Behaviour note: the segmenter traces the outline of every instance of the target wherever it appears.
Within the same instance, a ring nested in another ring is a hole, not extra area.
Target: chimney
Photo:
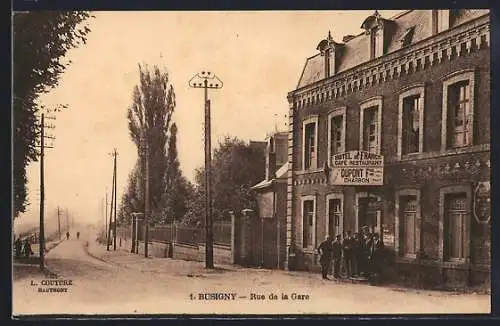
[[[351,40],[352,39],[356,37],[353,35],[348,34],[350,35],[345,35],[342,40],[344,43],[345,43]]]
[[[266,170],[265,172],[266,180],[270,180],[274,178],[275,177],[276,167],[276,156],[275,145],[275,141],[274,137],[271,136],[268,141],[266,152]]]
[[[275,178],[276,170],[276,153],[274,152],[268,152],[267,156],[266,165],[266,180],[270,180],[274,178]]]

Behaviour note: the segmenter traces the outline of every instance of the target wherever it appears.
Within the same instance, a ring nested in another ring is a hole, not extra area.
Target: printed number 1
[[[194,300],[194,297],[192,293],[188,296],[190,296],[190,300]]]

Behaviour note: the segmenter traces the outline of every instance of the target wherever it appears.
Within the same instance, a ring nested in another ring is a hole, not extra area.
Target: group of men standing
[[[349,230],[345,235],[343,239],[341,235],[337,235],[333,241],[330,236],[327,236],[325,241],[320,244],[318,248],[322,270],[322,275],[323,279],[328,279],[327,275],[332,266],[333,277],[337,279],[341,278],[341,269],[343,268],[346,278],[361,277],[367,278],[373,281],[380,277],[382,263],[384,256],[384,245],[378,233],[369,233],[368,226],[363,226],[360,233],[351,234]]]

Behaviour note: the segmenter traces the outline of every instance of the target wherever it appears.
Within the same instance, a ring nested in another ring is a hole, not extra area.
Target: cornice
[[[485,15],[478,18],[403,48],[378,58],[364,63],[326,79],[321,80],[290,92],[287,97],[295,109],[304,107],[303,102],[308,106],[315,105],[356,92],[387,81],[399,78],[402,74],[410,74],[416,71],[424,70],[440,63],[446,58],[451,61],[456,57],[464,56],[481,48],[490,46],[490,26],[489,15]]]

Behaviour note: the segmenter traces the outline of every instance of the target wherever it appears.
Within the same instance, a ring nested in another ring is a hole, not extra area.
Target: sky
[[[66,103],[69,107],[56,115],[55,128],[47,131],[56,138],[45,154],[45,210],[48,218],[54,218],[58,206],[78,221],[104,223],[104,200],[106,193],[111,197],[113,159],[111,155],[113,148],[117,149],[117,190],[118,204],[126,186],[128,175],[137,160],[137,151],[129,136],[126,117],[128,108],[132,102],[132,91],[139,78],[138,63],[155,64],[167,70],[176,95],[176,106],[173,118],[178,127],[178,149],[181,168],[187,178],[193,181],[195,168],[203,165],[203,90],[190,88],[187,82],[199,71],[212,71],[224,82],[224,88],[208,92],[212,107],[212,143],[214,147],[223,136],[230,135],[245,140],[265,140],[266,134],[276,129],[286,130],[287,93],[295,88],[307,58],[317,53],[316,46],[330,31],[335,41],[341,42],[343,35],[360,33],[362,21],[374,11],[324,11],[182,12],[149,11],[95,12],[88,25],[91,30],[86,44],[69,51],[65,59],[72,62],[60,79],[58,87],[41,97],[39,102],[48,107]],[[40,165],[36,162],[28,166],[28,210],[17,219],[15,223],[30,224],[38,222],[40,199]],[[381,10],[380,14],[387,19],[399,12]]]

